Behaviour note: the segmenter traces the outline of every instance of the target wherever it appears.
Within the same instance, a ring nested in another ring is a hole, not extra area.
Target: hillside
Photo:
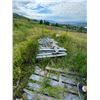
[[[85,33],[84,33],[69,31],[65,28],[54,26],[41,24],[38,22],[32,21],[29,19],[16,15],[14,15],[13,18],[13,82],[14,98],[17,97],[21,97],[22,95],[23,89],[26,85],[30,76],[34,71],[34,66],[37,64],[43,68],[49,63],[52,66],[56,68],[61,68],[75,72],[76,72],[82,76],[86,77],[87,69],[87,37]],[[64,57],[59,58],[45,59],[42,61],[37,61],[36,58],[35,58],[38,51],[38,39],[42,37],[50,37],[54,39],[58,42],[60,46],[65,48],[66,50],[67,48],[68,55]]]

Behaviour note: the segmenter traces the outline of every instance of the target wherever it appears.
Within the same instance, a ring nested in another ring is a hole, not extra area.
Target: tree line
[[[44,20],[40,20],[39,23],[42,24],[54,26],[59,27],[65,28],[67,32],[68,31],[75,31],[85,33],[87,32],[87,29],[82,26],[76,26],[68,24],[61,24],[55,23],[51,23],[48,21]]]

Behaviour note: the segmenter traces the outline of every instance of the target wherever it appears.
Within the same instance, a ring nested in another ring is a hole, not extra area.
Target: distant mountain
[[[69,22],[68,21],[67,22],[57,22],[57,21],[53,21],[53,20],[45,20],[51,23],[54,23],[55,24],[55,23],[58,23],[58,24],[64,24],[64,25],[67,24],[68,25],[69,24],[69,25],[78,26],[78,27],[83,27],[86,28],[87,27],[87,22],[84,22],[82,21],[82,22],[81,21],[80,22],[79,21],[69,21]],[[18,14],[14,13],[14,16],[16,16],[16,17],[24,17],[25,18],[25,16],[19,15]],[[33,21],[40,21],[36,19],[30,19],[30,20],[33,20]],[[29,18],[28,18],[29,19]],[[42,19],[41,19],[42,20]]]
[[[73,26],[78,26],[87,27],[87,22],[68,22],[65,24],[75,25]]]
[[[56,23],[61,24],[65,24],[69,25],[67,24],[80,27],[87,27],[87,22],[83,22],[79,21],[81,22],[77,21],[75,21],[71,22],[73,21],[65,22],[58,22],[51,20],[47,20],[51,23]]]

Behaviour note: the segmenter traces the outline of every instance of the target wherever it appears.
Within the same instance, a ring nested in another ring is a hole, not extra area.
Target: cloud
[[[59,22],[70,21],[86,21],[86,9],[87,11],[86,4],[86,0],[13,0],[13,12],[17,13],[26,17],[33,19],[38,19],[51,20]]]

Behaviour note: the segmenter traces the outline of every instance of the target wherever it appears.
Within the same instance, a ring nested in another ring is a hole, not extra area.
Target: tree
[[[50,22],[44,20],[44,24],[46,25],[50,25]]]
[[[43,22],[44,21],[40,20],[40,24],[43,24]]]
[[[81,32],[86,33],[87,30],[83,27],[79,27],[78,32]]]
[[[57,22],[55,25],[55,26],[59,26]]]

